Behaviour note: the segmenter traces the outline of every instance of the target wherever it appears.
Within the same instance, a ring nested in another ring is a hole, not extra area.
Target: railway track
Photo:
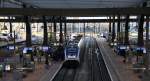
[[[84,43],[84,47],[82,49],[82,53],[83,53],[80,58],[82,58],[81,60],[81,64],[79,68],[66,68],[62,66],[62,67],[57,73],[53,79],[50,81],[112,81],[106,66],[102,56],[100,53],[99,51],[99,53],[95,53],[95,49],[98,49],[100,52],[100,48],[99,50],[98,45],[95,39],[93,38],[91,38],[87,40],[90,40],[89,43]]]
[[[76,68],[70,69],[66,68],[62,66],[62,67],[56,75],[52,80],[53,81],[74,81],[75,76],[76,72]]]
[[[50,80],[53,81],[76,81],[76,77],[77,71],[78,68],[67,68],[64,66],[62,66],[56,74],[57,75],[53,75],[55,76]],[[83,58],[84,60],[83,56],[84,58],[84,54],[83,54],[85,50],[85,46],[81,46],[81,48],[79,48],[83,51],[80,51],[80,61],[84,61]],[[83,41],[82,43],[84,43]]]
[[[103,59],[102,55],[99,53],[96,54],[95,51],[95,49],[98,49],[99,52],[100,50],[98,47],[97,41],[93,38],[91,43],[94,44],[89,47],[91,47],[90,51],[91,49],[93,50],[89,52],[91,56],[90,55],[91,60],[90,58],[91,72],[91,81],[112,81],[109,74],[108,70]]]

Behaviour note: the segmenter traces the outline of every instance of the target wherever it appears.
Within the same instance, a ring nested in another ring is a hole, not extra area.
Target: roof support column
[[[26,46],[29,47],[31,46],[31,28],[29,20],[30,19],[29,16],[24,16],[24,18],[26,26]]]
[[[30,21],[29,23],[30,17],[28,16],[24,16],[24,18],[26,26],[26,47],[31,47],[32,46],[31,39],[31,28]],[[31,61],[35,61],[34,60],[32,52],[30,55]],[[23,5],[23,8],[26,8],[26,5]]]
[[[48,46],[48,38],[47,25],[46,17],[44,15],[43,17],[43,29],[44,35],[43,33],[44,38],[43,42],[43,46]],[[45,60],[46,58],[45,63],[47,66],[49,64],[48,57],[49,59],[48,54],[45,54]]]
[[[129,15],[126,16],[125,29],[125,44],[126,46],[129,45]]]
[[[111,32],[111,21],[109,23],[109,35]],[[111,19],[111,17],[109,17],[110,21]]]
[[[138,30],[138,45],[137,43],[138,47],[143,47],[144,43],[143,38],[143,29],[144,19],[144,15],[141,15],[139,20],[139,24],[138,27],[139,25]]]
[[[118,15],[118,19],[117,28],[117,40],[120,45],[120,15]]]
[[[144,46],[143,35],[143,29],[144,19],[144,15],[143,14],[139,16],[139,20],[138,27],[139,25],[138,32],[138,44],[136,44],[140,47],[143,47]],[[147,2],[144,2],[142,5],[142,7],[146,7],[147,6]]]
[[[115,18],[115,14],[113,17],[113,24],[112,28],[113,26],[112,31],[112,38],[111,42],[114,42],[116,36],[115,31],[116,27],[115,29],[115,20],[114,22]]]
[[[63,39],[62,26],[62,17],[59,18],[60,24],[60,33],[59,37],[60,35],[59,43],[62,44],[63,43]]]
[[[11,21],[9,22],[10,26],[10,32],[9,30],[10,34],[11,32],[10,37],[12,37],[12,22]],[[11,19],[11,17],[8,18]],[[15,37],[14,36],[14,38],[15,38]]]
[[[54,23],[53,21],[54,27],[54,41],[56,41],[56,33],[57,29],[55,28],[57,28],[56,17],[52,18],[54,19]]]
[[[31,28],[29,20],[29,16],[24,16],[24,20],[26,25],[26,47],[30,47],[31,45]],[[23,8],[26,8],[26,6],[27,5],[23,4]]]
[[[48,45],[48,38],[47,25],[46,18],[47,17],[43,16],[43,22],[44,32],[43,30],[44,34],[43,37],[44,35],[43,45],[46,46]]]
[[[112,27],[110,26],[112,26],[111,21],[109,21],[109,25],[108,32],[109,30],[108,36],[108,40],[106,41],[111,42],[111,41],[112,36],[111,38],[112,34],[111,32],[113,31],[111,31]],[[111,20],[111,16],[109,16],[109,20]],[[100,28],[99,30],[101,30]]]
[[[64,32],[65,40],[66,42],[67,32],[67,27],[66,16],[65,18],[64,27]]]

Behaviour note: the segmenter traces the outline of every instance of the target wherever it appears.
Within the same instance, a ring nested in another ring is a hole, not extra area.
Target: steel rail
[[[102,81],[113,81],[113,80],[110,73],[109,72],[109,71],[105,62],[101,53],[99,53],[96,58],[98,65],[98,66],[101,71],[100,72],[102,77]],[[99,52],[100,50],[98,44],[96,40],[97,39],[94,39],[96,46],[98,49]]]

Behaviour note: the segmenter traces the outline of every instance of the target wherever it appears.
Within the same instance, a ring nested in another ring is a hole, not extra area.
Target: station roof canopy
[[[118,8],[122,7],[120,8],[125,7],[136,7],[140,5],[143,1],[146,1],[144,0],[6,0],[5,5],[3,6],[8,7],[18,7],[20,6],[13,5],[8,2],[14,3],[21,2],[35,6],[42,8],[70,8],[68,9],[73,8]]]
[[[147,9],[140,8],[144,1],[149,1],[147,0],[1,0],[1,4],[0,13],[1,15],[5,14],[3,15],[42,15],[59,16],[90,16],[101,15],[123,14],[137,14],[135,15],[144,14],[150,14],[150,12],[147,12],[150,8],[145,8]],[[27,5],[28,8],[26,9],[21,9],[23,4]],[[37,9],[32,9],[35,8]]]

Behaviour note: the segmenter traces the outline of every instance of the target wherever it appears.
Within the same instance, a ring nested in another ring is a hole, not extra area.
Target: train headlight
[[[76,56],[68,56],[68,58],[76,58]]]

